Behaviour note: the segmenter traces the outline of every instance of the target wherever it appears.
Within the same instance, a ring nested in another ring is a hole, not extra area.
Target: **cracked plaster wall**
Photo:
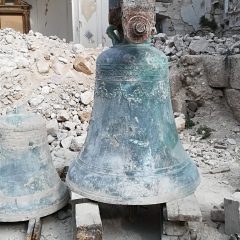
[[[203,15],[207,16],[210,15],[211,10],[212,6],[212,0],[177,0],[169,3],[159,2],[156,3],[156,12],[160,17],[162,25],[161,27],[163,32],[167,33],[168,35],[183,34],[190,33],[199,29],[200,28],[199,23],[200,19]]]
[[[39,0],[26,0],[32,7],[30,16],[31,26],[31,30],[39,32],[47,36],[56,35],[61,38],[65,38],[68,41],[72,41],[73,37],[72,23],[72,19],[71,0],[45,0],[47,1]]]

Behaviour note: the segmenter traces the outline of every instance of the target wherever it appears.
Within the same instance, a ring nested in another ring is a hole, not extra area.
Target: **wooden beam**
[[[40,218],[36,219],[33,219],[29,220],[27,234],[26,240],[40,240],[41,234],[42,225],[41,220]]]

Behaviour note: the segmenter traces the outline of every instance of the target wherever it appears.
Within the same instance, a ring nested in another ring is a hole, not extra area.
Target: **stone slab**
[[[163,228],[163,234],[167,236],[184,236],[188,231],[188,227],[187,223],[183,222],[174,222],[166,221],[165,223],[164,221]]]
[[[41,235],[42,223],[40,218],[36,219],[31,219],[28,224],[28,228],[27,233],[26,240],[40,240]]]
[[[214,209],[212,210],[211,211],[211,220],[214,222],[225,222],[225,216],[224,209]]]
[[[240,90],[240,67],[239,69],[240,63],[240,54],[236,55],[230,56],[228,61],[229,66],[230,80],[230,84],[231,88]]]
[[[192,195],[182,199],[172,202],[167,203],[167,217],[169,221],[186,221],[186,222],[190,221],[197,222],[201,222],[202,220],[202,214],[197,200],[195,196],[196,195]]]
[[[71,195],[71,199],[73,208],[74,220],[73,228],[74,240],[102,240],[103,230],[99,207],[97,203],[91,202],[90,203],[88,199],[77,194],[73,193]]]
[[[225,233],[229,235],[237,233],[238,234],[240,234],[240,192],[235,192],[231,197],[227,198],[224,199],[224,203],[225,219]]]
[[[228,82],[227,69],[227,60],[225,56],[206,55],[202,55],[202,58],[203,64],[206,74],[209,85],[214,88],[224,88],[228,87]]]
[[[240,120],[240,100],[239,102],[240,96],[240,90],[231,89],[227,89],[226,91],[225,89],[225,95],[227,102],[229,105],[235,117],[239,122]]]

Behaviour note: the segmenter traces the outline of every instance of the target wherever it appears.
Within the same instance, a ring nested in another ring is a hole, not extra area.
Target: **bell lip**
[[[74,192],[82,196],[94,201],[107,204],[119,205],[134,206],[139,206],[156,205],[160,204],[174,201],[180,199],[182,199],[190,195],[194,194],[194,193],[199,185],[200,185],[201,179],[200,174],[196,182],[189,187],[189,191],[181,191],[181,189],[177,192],[169,194],[164,194],[163,197],[159,196],[146,198],[142,198],[142,201],[140,201],[140,197],[138,200],[131,200],[129,201],[125,200],[121,201],[121,199],[112,197],[110,198],[106,196],[95,195],[90,192],[85,191],[81,190],[78,186],[69,179],[68,174],[66,178],[66,183],[69,188]],[[183,190],[186,187],[182,187]]]
[[[33,211],[25,212],[20,212],[16,214],[0,214],[0,222],[20,222],[27,221],[31,219],[40,218],[48,216],[58,211],[64,207],[68,202],[70,198],[69,193],[69,191],[67,191],[66,194],[65,198],[64,198],[58,203],[50,206],[37,209]]]

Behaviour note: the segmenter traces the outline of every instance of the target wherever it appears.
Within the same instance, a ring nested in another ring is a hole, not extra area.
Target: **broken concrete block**
[[[70,117],[69,113],[65,110],[61,110],[61,112],[60,110],[57,116],[58,123],[59,122],[64,122],[69,120],[70,118]]]
[[[28,102],[31,107],[35,107],[41,104],[44,100],[45,99],[44,96],[40,95],[37,96],[29,100]]]
[[[83,136],[74,137],[71,142],[70,149],[75,152],[79,152],[81,150],[86,138],[86,135],[81,135]]]
[[[45,74],[49,72],[50,68],[50,66],[48,62],[43,60],[39,60],[41,61],[38,61],[36,65],[37,65],[38,72],[41,74]]]
[[[92,92],[91,91],[87,91],[81,94],[81,101],[84,105],[88,105],[89,104],[93,101],[93,97],[94,97]]]
[[[228,104],[231,108],[235,117],[239,122],[240,120],[240,101],[236,101],[236,99],[240,99],[240,90],[232,89],[226,89],[225,92],[225,96]]]
[[[48,135],[50,135],[54,137],[56,137],[58,133],[59,129],[58,123],[56,119],[51,119],[53,120],[48,121],[46,125],[47,127],[47,131]]]
[[[78,56],[74,62],[74,65],[73,66],[75,70],[79,72],[83,72],[84,74],[89,75],[93,74],[89,61],[84,58],[85,57]]]
[[[189,49],[192,54],[196,54],[204,52],[207,50],[209,43],[206,39],[202,38],[198,40],[192,40],[191,45],[190,43]]]
[[[234,55],[229,57],[228,64],[230,68],[230,72],[229,70],[230,76],[230,84],[231,88],[240,90],[240,83],[239,78],[240,70],[239,66],[240,62],[240,54],[236,55]]]
[[[225,221],[225,217],[224,210],[223,208],[217,207],[215,205],[214,209],[211,210],[211,220],[214,222],[223,222]]]
[[[76,54],[78,54],[84,52],[85,50],[84,46],[83,46],[80,44],[74,44],[72,48],[73,52]]]
[[[225,220],[225,233],[229,235],[237,233],[239,234],[240,232],[240,192],[235,192],[231,197],[227,198],[224,199]]]
[[[182,113],[180,116],[175,118],[175,121],[178,132],[180,132],[184,130],[186,126],[186,122],[185,117]]]
[[[94,203],[88,203],[84,204],[77,204],[75,207],[76,230],[76,240],[102,240],[102,232],[103,232],[102,228],[102,224],[98,205]]]
[[[71,200],[73,208],[74,230],[73,228],[74,238],[76,240],[102,240],[103,231],[102,224],[99,207],[97,203],[93,203],[91,202],[87,203],[88,199],[85,198],[77,194],[73,193],[72,192]],[[81,203],[85,201],[87,202],[83,203]]]
[[[168,39],[168,37],[166,33],[160,33],[154,36],[155,41],[156,40],[160,40],[164,42]]]
[[[187,223],[183,222],[172,222],[166,221],[165,223],[164,221],[163,228],[163,234],[169,236],[184,236],[187,232],[188,230]]]
[[[226,67],[227,63],[226,56],[205,55],[204,55],[203,54],[202,59],[203,63],[207,78],[209,85],[214,88],[226,88],[228,85],[228,79]]]
[[[172,202],[167,203],[167,212],[168,220],[171,221],[184,221],[189,222],[187,221],[201,222],[202,220],[202,214],[197,200],[195,196],[196,195],[192,195],[182,199]]]
[[[87,122],[89,122],[91,118],[91,112],[82,112],[82,111],[78,113],[80,120],[82,123]]]

